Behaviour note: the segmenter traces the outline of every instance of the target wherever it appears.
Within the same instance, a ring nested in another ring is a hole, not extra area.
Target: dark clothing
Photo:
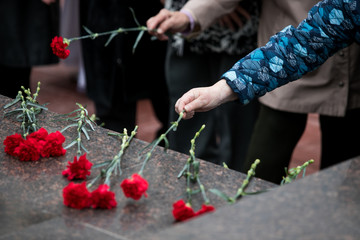
[[[261,104],[258,121],[256,123],[248,151],[248,155],[242,170],[245,174],[255,160],[259,158],[261,162],[256,169],[256,177],[279,184],[285,174],[285,167],[288,167],[294,149],[306,128],[307,114],[286,112],[273,109]],[[356,156],[360,155],[360,149],[356,140],[360,133],[360,109],[347,110],[345,117],[333,117],[320,115],[321,139],[321,169],[325,168]],[[304,158],[304,162],[310,160]]]
[[[0,63],[2,65],[16,67],[28,67],[58,62],[58,58],[52,52],[50,45],[52,38],[59,34],[59,2],[47,5],[40,0],[0,0],[0,46],[2,46],[1,52]]]
[[[31,66],[49,64],[58,62],[58,58],[52,52],[50,45],[52,38],[59,34],[59,2],[48,5],[39,0],[0,0],[0,47],[2,45],[0,61],[0,75],[3,78],[1,82],[0,94],[13,98],[15,98],[22,85],[29,89],[30,81]]]
[[[121,33],[112,39],[109,45],[105,47],[108,37],[101,37],[94,39],[86,39],[82,41],[82,47],[87,85],[87,92],[90,98],[95,102],[97,115],[106,128],[122,132],[124,127],[131,131],[135,125],[136,101],[143,98],[151,98],[155,112],[164,127],[168,122],[168,97],[164,73],[164,62],[166,47],[166,42],[150,41],[150,35],[145,32],[133,55],[132,49],[139,32],[137,32]],[[129,7],[132,8],[140,25],[145,26],[146,20],[157,13],[162,7],[159,1],[128,1],[106,0],[99,1],[93,0],[81,0],[80,5],[80,25],[85,26],[93,32],[103,32],[120,28],[137,27]],[[83,28],[80,35],[88,35]],[[139,69],[140,63],[142,67]]]

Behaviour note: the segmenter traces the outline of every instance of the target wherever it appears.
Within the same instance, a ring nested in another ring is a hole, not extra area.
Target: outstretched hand
[[[168,35],[167,37],[165,33],[169,32],[170,33],[184,32],[189,26],[190,24],[190,20],[187,15],[179,11],[170,11],[166,9],[162,9],[158,14],[152,17],[147,20],[147,27],[149,30],[149,34],[156,36],[159,40],[168,40]]]
[[[218,82],[212,86],[208,87],[193,88],[187,92],[179,99],[177,101],[175,105],[175,112],[179,113],[185,110],[183,117],[185,119],[189,119],[193,117],[196,112],[203,112],[208,111],[226,102],[234,100],[238,97],[237,96],[228,85],[224,79],[223,79]]]

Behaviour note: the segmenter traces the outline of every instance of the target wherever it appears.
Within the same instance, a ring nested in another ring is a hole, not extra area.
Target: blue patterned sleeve
[[[353,42],[360,43],[360,35],[359,31],[360,21],[360,0],[325,0],[320,2],[311,9],[306,19],[300,23],[298,27],[289,26],[270,38],[269,42],[264,46],[255,50],[237,62],[230,70],[223,74],[221,78],[225,79],[234,92],[238,94],[239,100],[242,104],[246,104],[256,97],[259,97],[272,90],[290,82],[300,78],[305,74],[314,70],[322,64],[331,56],[339,50],[348,46]]]

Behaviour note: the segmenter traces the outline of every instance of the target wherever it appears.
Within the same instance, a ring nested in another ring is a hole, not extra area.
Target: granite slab
[[[147,236],[141,239],[154,240],[170,239],[174,240],[187,239],[195,239],[199,240],[218,239],[236,240],[259,239],[275,240],[280,239],[323,240],[360,240],[360,156],[344,162],[284,186],[279,187],[265,193],[242,200],[231,206],[227,206],[212,214],[180,224],[151,236]]]
[[[179,224],[174,221],[171,211],[174,202],[185,196],[186,183],[184,178],[177,179],[177,175],[186,163],[188,156],[171,150],[165,152],[161,146],[156,148],[144,171],[144,177],[149,181],[148,197],[137,201],[125,198],[119,186],[122,180],[139,171],[142,163],[138,156],[139,152],[146,146],[146,142],[134,139],[127,150],[122,161],[123,175],[112,178],[111,189],[116,194],[117,208],[109,210],[89,209],[80,210],[69,208],[63,205],[62,190],[70,182],[60,174],[66,167],[68,161],[72,161],[77,152],[75,147],[70,148],[64,156],[53,158],[42,158],[38,161],[24,162],[6,154],[3,146],[0,152],[0,239],[141,239],[175,227]],[[244,174],[204,161],[200,159],[200,174],[202,182],[206,188],[216,188],[230,195],[234,194],[245,178]],[[107,135],[108,130],[97,126],[94,132],[89,132],[90,140],[84,143],[89,151],[87,158],[95,164],[111,159],[120,151],[120,141],[115,137]],[[4,117],[3,106],[12,100],[0,95],[0,138],[2,142],[8,136],[20,132],[20,123],[9,117]],[[55,121],[58,117],[55,113],[44,111],[39,117],[41,126],[45,127],[49,133],[63,129],[68,123]],[[254,177],[247,191],[256,191],[279,188],[278,186]],[[223,208],[227,208],[228,204],[224,200],[213,194],[208,193],[211,203],[216,209],[215,213]],[[66,139],[65,146],[76,137],[76,132],[66,130],[63,134]],[[202,202],[201,194],[196,194],[193,200],[193,209],[199,209]],[[197,218],[202,218],[213,213],[208,213]],[[244,200],[253,197],[248,195]]]

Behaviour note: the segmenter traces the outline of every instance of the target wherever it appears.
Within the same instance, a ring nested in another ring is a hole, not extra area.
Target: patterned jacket
[[[353,42],[360,43],[360,32],[359,28],[360,22],[360,0],[326,0],[320,2],[311,9],[307,18],[296,28],[292,26],[287,27],[277,34],[270,38],[270,41],[264,46],[255,50],[239,61],[227,72],[221,77],[226,79],[228,84],[238,95],[241,103],[246,104],[254,98],[262,96],[266,93],[292,81],[299,79],[305,74],[314,70],[324,63],[327,59],[338,51],[348,46]],[[357,95],[353,96],[352,102],[358,102],[353,107],[360,107],[360,83],[357,81]]]

